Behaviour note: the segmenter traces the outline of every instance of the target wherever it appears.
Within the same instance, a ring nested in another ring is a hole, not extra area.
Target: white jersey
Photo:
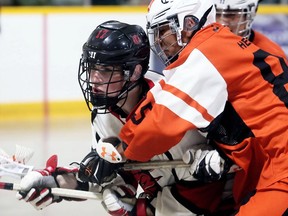
[[[188,168],[184,168],[170,169],[167,168],[163,169],[156,169],[149,171],[152,177],[157,180],[158,185],[162,188],[162,191],[157,194],[157,198],[153,200],[151,204],[156,208],[156,215],[167,215],[167,209],[170,215],[177,215],[181,212],[184,213],[180,215],[191,215],[192,213],[178,202],[173,196],[170,191],[168,186],[174,184],[178,180],[192,181],[195,180],[190,173]],[[115,115],[111,113],[101,114],[95,116],[92,121],[92,134],[93,132],[92,148],[95,149],[99,139],[114,136],[118,137],[118,135],[122,127],[126,122],[126,119]],[[184,153],[193,145],[201,144],[206,143],[206,139],[196,130],[191,131],[187,131],[185,135],[181,141],[167,152],[163,154],[154,156],[151,160],[181,160]],[[145,76],[146,79],[153,80],[154,83],[160,80],[162,76],[156,73],[148,71]]]

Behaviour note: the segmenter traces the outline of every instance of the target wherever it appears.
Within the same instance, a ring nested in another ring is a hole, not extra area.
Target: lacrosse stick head
[[[16,145],[16,151],[14,155],[12,156],[13,160],[17,162],[22,164],[26,164],[32,157],[34,153],[34,150],[30,148],[18,145]]]
[[[16,146],[16,153],[11,156],[4,151],[4,150],[0,148],[0,178],[3,176],[9,176],[15,178],[21,178],[24,176],[33,169],[33,166],[26,165],[26,163],[30,160],[34,153],[35,152],[31,149],[23,146],[17,145]]]

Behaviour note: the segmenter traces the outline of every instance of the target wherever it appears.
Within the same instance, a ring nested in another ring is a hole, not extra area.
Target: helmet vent
[[[155,19],[157,19],[165,15],[167,13],[165,12],[171,9],[169,8],[165,9],[164,11],[162,11],[155,16]]]

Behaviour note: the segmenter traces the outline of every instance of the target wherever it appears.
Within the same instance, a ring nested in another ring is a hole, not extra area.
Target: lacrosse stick
[[[126,162],[122,168],[119,168],[125,171],[142,170],[162,169],[169,168],[169,169],[176,168],[187,168],[191,166],[191,164],[187,164],[180,160],[169,161],[165,161],[160,161],[138,162]],[[12,161],[3,161],[7,163],[2,164],[1,157],[0,155],[0,177],[6,175],[10,175],[13,177],[20,177],[20,178],[24,176],[30,171],[33,169],[33,166],[26,165],[17,163]],[[237,165],[233,165],[228,172],[228,173],[232,173],[240,170],[240,169]]]
[[[32,171],[34,167],[29,165],[18,163],[9,158],[0,155],[0,178],[4,176],[8,176],[20,179],[25,176],[28,172]],[[124,171],[141,170],[147,170],[163,168],[183,168],[191,166],[188,164],[186,164],[181,160],[178,161],[151,161],[142,163],[134,162],[125,163],[123,167],[121,169],[126,170]]]
[[[162,168],[181,167],[181,168],[191,166],[188,164],[184,164],[184,162],[182,161],[150,161],[152,162],[140,163],[129,163],[125,164],[126,168],[129,170],[136,170],[145,168],[147,169]],[[85,199],[102,200],[102,195],[101,193],[85,191],[69,189],[59,188],[51,188],[51,193],[56,196],[74,198]],[[20,191],[20,185],[16,183],[2,182],[0,182],[0,189],[18,191]],[[235,165],[230,168],[229,173],[235,172],[239,170],[238,166]],[[13,174],[15,174],[15,171],[13,171]],[[23,173],[21,172],[21,177]]]
[[[0,178],[3,176],[8,176],[20,179],[25,176],[28,172],[32,171],[34,167],[24,164],[29,161],[34,154],[33,150],[23,146],[16,145],[16,153],[11,157],[2,149],[0,149]],[[101,200],[101,193],[91,192],[77,190],[58,188],[50,188],[53,195],[64,197],[84,199],[92,199]],[[20,184],[14,183],[4,182],[0,182],[0,189],[18,191],[20,191]]]
[[[16,145],[16,153],[11,157],[2,149],[0,147],[0,178],[3,176],[8,176],[20,179],[25,176],[28,172],[32,171],[34,167],[26,164],[34,154],[33,150],[23,146]],[[129,162],[131,163],[125,163],[122,169],[126,171],[139,170],[148,170],[162,168],[177,168],[186,167],[190,166],[186,164],[182,161],[151,161],[143,163]]]
[[[28,172],[32,171],[34,167],[29,165],[24,164],[33,156],[33,151],[27,148],[19,146],[16,146],[16,153],[11,158],[4,150],[0,149],[0,178],[3,176],[8,176],[20,179],[25,176]],[[56,196],[73,198],[101,200],[102,195],[101,193],[76,190],[60,188],[51,188],[51,193]],[[161,168],[169,168],[173,167],[175,168],[179,166],[188,166],[182,162],[184,161],[172,161],[167,166],[167,162],[160,161],[152,161],[154,162],[140,163],[130,163],[124,164],[123,170],[128,170],[148,169]],[[16,191],[21,191],[20,185],[16,183],[4,182],[0,182],[0,189]]]
[[[30,166],[23,164],[18,163],[12,160],[7,156],[0,155],[0,176],[8,176],[12,177],[21,178],[29,172],[33,170],[33,166]],[[125,163],[123,169],[126,170],[153,169],[157,168],[186,167],[190,166],[181,161],[150,161],[152,162],[140,163]],[[56,196],[73,198],[101,200],[102,195],[100,193],[84,191],[68,189],[60,188],[51,188],[51,193]],[[15,183],[4,182],[0,182],[0,189],[18,191],[21,189],[19,184]]]
[[[33,170],[33,166],[29,166],[27,165],[18,163],[8,158],[0,156],[1,160],[0,168],[1,172],[0,171],[0,176],[10,176],[12,177],[21,178],[29,172]],[[189,166],[181,161],[166,161],[150,161],[152,162],[140,163],[125,163],[123,169],[126,170],[130,170],[149,169],[160,168],[183,167]],[[101,200],[102,195],[100,193],[84,191],[68,189],[60,188],[51,188],[51,193],[56,196],[73,198]],[[0,189],[18,191],[21,189],[19,184],[15,183],[4,182],[0,182]]]
[[[191,164],[187,164],[180,160],[168,161],[161,161],[137,162],[129,162],[125,163],[121,169],[125,171],[142,170],[162,169],[169,168],[169,169],[176,168],[187,168],[191,166]],[[10,176],[18,178],[22,178],[24,176],[29,172],[33,170],[33,166],[18,163],[8,158],[4,157],[0,155],[0,177],[3,176]],[[231,173],[239,170],[239,167],[236,165],[234,165],[230,168],[229,173]]]
[[[32,157],[33,153],[32,151],[23,147],[17,146],[16,153],[11,159],[6,152],[0,149],[0,177],[5,176],[15,177],[20,179],[24,176],[29,172],[33,170],[33,166],[31,166],[24,164],[26,162]],[[147,170],[163,168],[186,168],[192,165],[191,164],[187,164],[180,160],[174,161],[151,161],[142,163],[136,162],[131,162],[125,163],[122,169],[127,171],[136,170]],[[57,196],[73,198],[86,199],[92,199],[101,200],[101,193],[84,191],[68,189],[60,188],[51,188],[51,193]],[[0,182],[0,189],[18,191],[21,189],[19,184],[15,183],[4,182]],[[239,170],[239,166],[232,166],[229,172],[234,172]]]
[[[33,170],[33,166],[27,165],[21,162],[25,161],[29,161],[26,159],[31,158],[31,150],[28,154],[28,157],[24,156],[23,152],[21,155],[22,155],[21,161],[17,160],[18,162],[10,158],[9,157],[4,151],[0,149],[0,179],[2,175],[3,176],[9,176],[19,178],[21,179],[24,176],[29,172]],[[125,163],[121,169],[126,170],[124,171],[141,170],[161,169],[168,168],[170,169],[175,168],[187,168],[191,166],[191,164],[187,164],[182,161],[184,160],[165,161],[160,161],[138,162],[129,162]],[[229,173],[235,172],[239,170],[240,169],[237,165],[233,165],[228,172]],[[17,158],[16,154],[13,158]],[[20,151],[18,152],[22,152],[24,151]]]
[[[17,163],[25,164],[31,159],[34,153],[34,150],[30,148],[18,145],[16,145],[16,151],[14,155],[12,156],[13,160],[19,162]]]
[[[83,199],[89,199],[100,200],[102,199],[102,195],[101,193],[85,191],[69,189],[59,188],[51,188],[51,193],[54,195],[62,197],[74,198]],[[0,189],[18,191],[20,191],[20,185],[16,183],[2,182],[0,182]]]
[[[139,170],[145,170],[169,168],[169,169],[176,168],[187,168],[191,166],[191,164],[184,163],[184,161],[183,160],[165,161],[161,160],[163,161],[158,161],[140,162],[129,162],[125,163],[122,169],[126,171]],[[234,165],[231,166],[228,172],[229,173],[233,173],[238,171],[242,169],[238,166],[234,164]]]

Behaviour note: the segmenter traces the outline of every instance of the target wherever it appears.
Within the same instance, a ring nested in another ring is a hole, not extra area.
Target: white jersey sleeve
[[[108,114],[99,114],[93,119],[92,126],[92,147],[94,150],[96,146],[95,146],[100,138],[102,138],[114,136],[118,137],[119,132],[123,125],[123,123],[116,117],[112,114],[110,113],[106,113]]]

